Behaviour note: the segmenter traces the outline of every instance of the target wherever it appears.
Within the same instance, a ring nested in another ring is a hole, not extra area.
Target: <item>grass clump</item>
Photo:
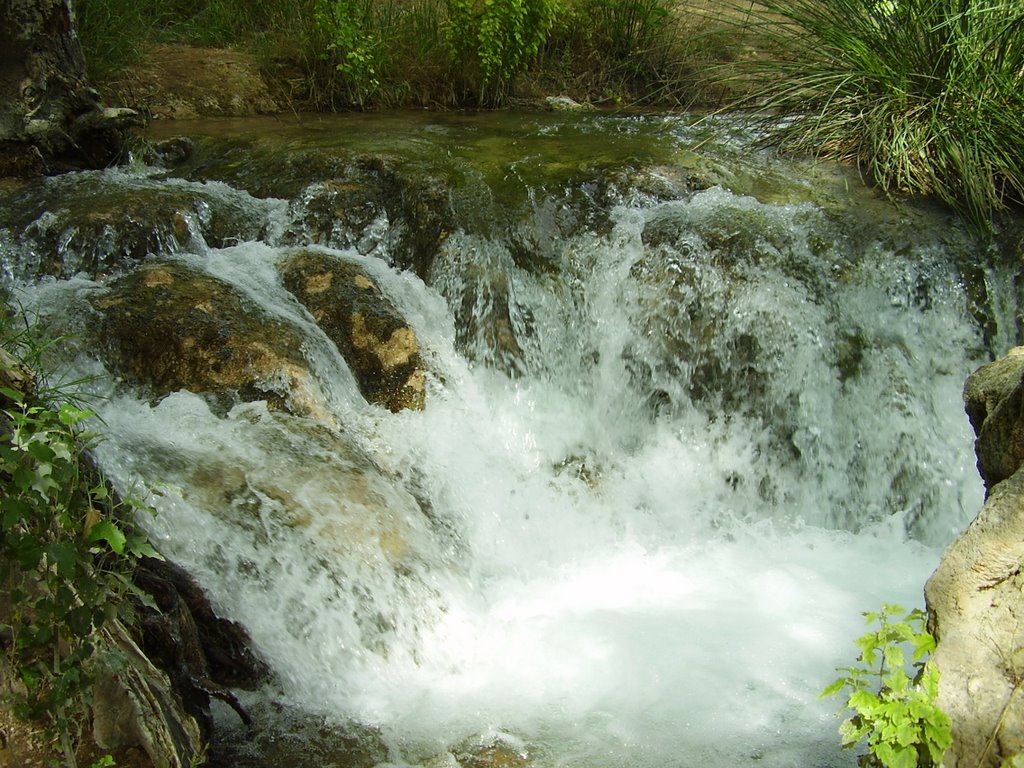
[[[872,180],[888,191],[933,195],[987,231],[995,213],[1024,200],[1024,56],[1024,7],[1018,0],[755,0],[747,5],[764,53],[741,63],[733,76],[752,79],[760,87],[739,106],[760,112],[769,139],[783,150],[858,163]]]

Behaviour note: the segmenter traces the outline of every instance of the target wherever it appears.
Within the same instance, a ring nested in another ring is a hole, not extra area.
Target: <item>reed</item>
[[[759,84],[755,92],[735,105],[758,114],[769,141],[785,150],[858,163],[877,184],[889,191],[936,196],[983,230],[990,230],[995,213],[1024,200],[1024,57],[1024,10],[1019,2],[964,0],[899,0],[895,3],[870,0],[758,0],[736,4],[749,7],[751,22],[762,41],[762,54],[733,66],[732,75]]]

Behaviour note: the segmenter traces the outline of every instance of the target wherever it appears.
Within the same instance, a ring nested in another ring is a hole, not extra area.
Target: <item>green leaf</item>
[[[153,547],[145,536],[137,535],[131,535],[127,537],[126,544],[124,549],[126,553],[136,558],[149,557],[156,559],[163,560],[163,556],[157,551]]]
[[[882,705],[882,703],[877,695],[867,690],[859,690],[852,693],[848,701],[848,707],[864,715],[868,715],[877,712]]]
[[[827,698],[838,694],[843,688],[847,686],[848,682],[847,678],[839,678],[822,690],[818,698]]]
[[[859,724],[852,718],[845,721],[840,725],[839,732],[842,738],[841,743],[845,748],[849,748],[860,742],[871,730],[871,726],[861,723]]]
[[[108,520],[104,520],[95,524],[90,528],[87,540],[88,543],[97,543],[105,540],[112,551],[118,554],[124,554],[127,538],[117,526],[112,522]]]
[[[94,412],[87,410],[80,409],[68,403],[61,404],[58,414],[58,417],[62,424],[69,426],[74,426],[89,418],[95,416]]]
[[[914,640],[914,650],[912,656],[912,661],[917,661],[934,651],[936,646],[936,642],[933,636],[925,631],[917,635]]]
[[[892,753],[891,762],[885,763],[890,768],[917,768],[917,750],[911,747],[904,748],[894,748]]]
[[[84,637],[88,635],[92,629],[93,624],[92,615],[92,611],[86,606],[79,606],[65,614],[64,620],[68,627],[75,636],[80,637]]]
[[[23,499],[18,498],[8,497],[0,501],[0,507],[3,513],[0,519],[0,530],[7,531],[11,529],[16,523],[26,519],[31,515],[33,507]]]
[[[19,404],[23,403],[24,399],[23,393],[7,387],[0,387],[0,394],[12,401]],[[10,413],[6,412],[9,417]]]
[[[920,742],[920,731],[916,723],[905,721],[898,726],[894,735],[896,743],[901,746],[906,747]]]
[[[50,562],[56,565],[57,572],[61,577],[69,579],[74,578],[75,572],[79,557],[76,549],[73,544],[67,541],[52,541],[44,549]]]
[[[905,655],[902,648],[898,645],[893,644],[885,647],[883,651],[883,656],[886,666],[892,669],[902,669],[905,663]]]

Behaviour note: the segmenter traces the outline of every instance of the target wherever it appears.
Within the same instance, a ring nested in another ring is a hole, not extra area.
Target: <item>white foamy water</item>
[[[922,606],[922,587],[949,538],[981,501],[959,394],[973,333],[953,278],[925,251],[907,263],[883,254],[860,254],[843,264],[844,278],[823,291],[787,273],[787,263],[741,267],[754,275],[738,280],[696,244],[645,246],[639,235],[652,214],[626,210],[612,236],[568,243],[565,262],[577,280],[540,279],[509,268],[510,313],[529,315],[521,373],[513,378],[465,358],[454,346],[456,322],[437,292],[372,260],[366,265],[413,321],[433,373],[426,412],[393,414],[355,403],[349,378],[323,376],[326,400],[342,411],[340,434],[250,403],[218,419],[197,396],[182,392],[153,405],[120,398],[102,410],[110,435],[100,457],[120,483],[142,482],[158,511],[149,528],[162,550],[200,575],[223,613],[245,623],[279,678],[277,696],[330,719],[376,727],[391,747],[394,765],[443,765],[449,749],[476,738],[501,737],[543,766],[818,766],[855,764],[838,748],[836,702],[816,699],[838,666],[853,662],[862,613],[888,602]],[[283,318],[296,309],[266,270],[274,248],[244,245],[204,255],[209,271],[238,284]],[[715,191],[669,213],[693,229],[724,204],[744,207],[782,227],[799,252],[803,208],[773,208]],[[864,350],[845,382],[836,372],[835,356],[855,326]],[[927,308],[902,297],[924,269],[932,287]],[[688,285],[664,277],[686,269],[702,271],[695,295]],[[436,283],[446,292],[462,289],[441,258]],[[671,360],[672,347],[695,350],[693,332],[704,346],[695,358]],[[685,387],[687,374],[705,376],[701,400]],[[692,308],[687,323],[671,320],[679,306]],[[715,362],[708,372],[693,374],[701,359]],[[657,389],[660,407],[651,409],[647,395]]]
[[[234,285],[278,320],[301,330],[327,422],[270,412],[264,403],[245,403],[218,417],[201,397],[182,391],[153,404],[121,392],[100,407],[105,437],[98,458],[120,487],[145,495],[158,512],[144,522],[161,551],[199,576],[221,613],[244,624],[277,677],[263,696],[344,724],[372,727],[389,747],[389,765],[449,767],[460,744],[496,738],[527,755],[530,765],[599,768],[854,766],[856,757],[839,749],[835,702],[816,695],[855,657],[862,613],[892,602],[915,608],[945,545],[980,507],[982,495],[959,393],[981,347],[958,277],[934,239],[898,243],[834,221],[811,203],[773,205],[713,187],[682,202],[643,202],[617,210],[607,234],[582,233],[547,248],[562,255],[556,270],[521,269],[507,245],[459,231],[451,235],[425,283],[374,258],[323,249],[361,262],[415,328],[429,372],[426,411],[392,414],[363,402],[343,362],[271,269],[286,249],[260,242],[173,256]],[[76,280],[37,286],[24,295],[71,318],[98,284]],[[495,318],[514,331],[517,349],[495,348]]]

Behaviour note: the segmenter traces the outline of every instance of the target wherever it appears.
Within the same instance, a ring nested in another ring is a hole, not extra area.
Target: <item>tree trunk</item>
[[[101,167],[114,161],[122,150],[126,128],[138,122],[136,113],[129,110],[104,109],[98,94],[89,83],[83,55],[74,27],[70,0],[0,0],[0,175],[22,176],[89,167]]]

